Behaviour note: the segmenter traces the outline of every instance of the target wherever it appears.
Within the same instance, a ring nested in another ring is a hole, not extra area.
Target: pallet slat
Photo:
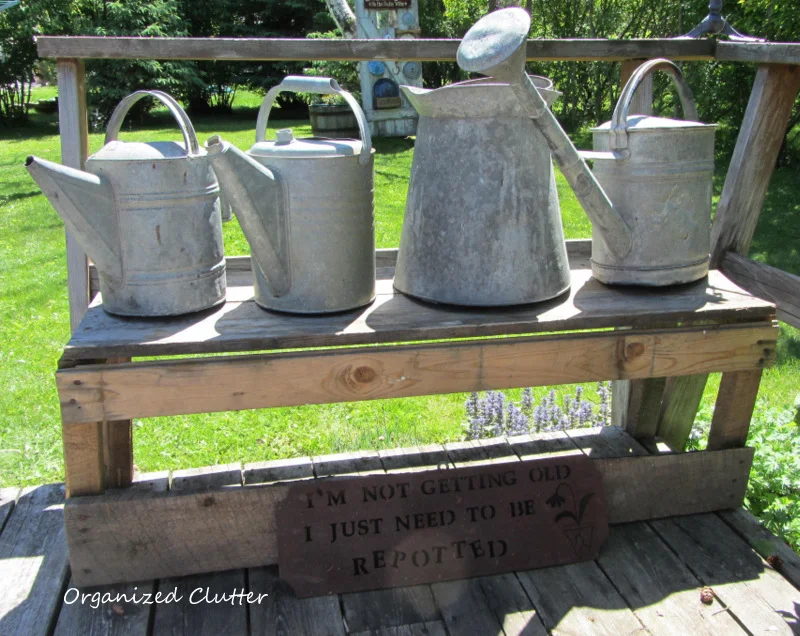
[[[390,40],[350,39],[333,40],[258,38],[167,38],[72,36],[38,36],[37,41],[38,55],[43,58],[112,59],[260,60],[310,61],[315,60],[364,61],[376,59],[428,61],[454,61],[460,40],[434,39]],[[645,39],[617,41],[602,39],[564,39],[560,40],[532,40],[528,42],[527,56],[529,60],[548,61],[556,60],[585,61],[591,60],[618,61],[629,59],[664,57],[680,60],[708,60],[714,57],[715,46],[712,40]]]
[[[276,510],[286,495],[290,481],[271,485],[255,485],[242,488],[217,488],[201,492],[144,494],[121,490],[102,495],[70,499],[66,507],[65,520],[74,577],[79,585],[93,585],[125,580],[140,580],[206,571],[277,564]],[[753,449],[734,450],[644,457],[637,456],[594,459],[605,480],[610,521],[615,523],[716,510],[741,505]],[[504,442],[498,445],[474,445],[472,457],[493,457],[505,461],[518,461],[511,446]],[[706,480],[707,489],[692,488],[693,496],[682,486],[699,476]],[[593,444],[599,448],[610,443],[606,440]],[[584,438],[583,447],[593,446]],[[163,533],[164,526],[174,531]]]
[[[587,256],[573,249],[571,257],[572,276],[570,294],[548,302],[498,309],[462,309],[418,302],[392,289],[392,269],[379,269],[376,300],[370,305],[354,311],[326,316],[301,317],[265,311],[254,303],[250,271],[229,271],[226,303],[208,312],[167,319],[132,320],[107,314],[97,299],[66,347],[65,360],[89,361],[104,358],[262,351],[282,348],[340,346],[421,340],[492,336],[617,327],[660,328],[680,325],[758,321],[773,318],[776,310],[771,303],[751,296],[714,269],[706,280],[670,289],[608,287],[591,277]]]
[[[769,365],[772,357],[764,354],[765,343],[774,350],[778,327],[768,323],[703,330],[638,331],[488,340],[471,343],[443,343],[389,347],[376,350],[363,349],[135,363],[126,365],[90,365],[58,371],[57,377],[64,427],[96,421],[282,406],[356,401],[538,385],[575,383],[609,379],[626,379],[754,369]]]

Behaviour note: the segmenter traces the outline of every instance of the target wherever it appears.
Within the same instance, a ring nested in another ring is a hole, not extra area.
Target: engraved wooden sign
[[[324,480],[293,485],[278,513],[279,574],[302,597],[404,586],[549,566],[592,559],[609,533],[601,475],[585,455],[461,468]]]

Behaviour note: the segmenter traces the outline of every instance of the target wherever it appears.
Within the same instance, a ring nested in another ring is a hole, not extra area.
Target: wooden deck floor
[[[615,525],[597,560],[565,566],[414,587],[299,600],[279,578],[277,567],[254,568],[82,590],[100,595],[81,599],[71,583],[64,529],[64,491],[62,483],[24,489],[0,489],[0,636],[68,635],[221,634],[328,634],[437,635],[486,634],[800,634],[800,559],[787,546],[764,530],[749,513],[740,510]],[[707,584],[717,595],[711,605],[701,604],[700,591]],[[229,597],[238,592],[265,597],[250,604]],[[172,489],[192,480],[173,472]],[[164,602],[148,604],[146,595],[160,593]],[[772,555],[781,557],[774,568],[764,560]],[[119,594],[128,594],[128,600],[114,598]]]

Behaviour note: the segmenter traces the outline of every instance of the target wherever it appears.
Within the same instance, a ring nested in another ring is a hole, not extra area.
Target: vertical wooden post
[[[746,257],[754,233],[797,93],[800,86],[800,67],[787,65],[761,65],[758,70],[716,213],[711,232],[711,268],[718,267],[726,251],[734,251]],[[665,396],[665,405],[672,401],[672,393],[685,392],[692,399],[678,399],[681,408],[673,409],[665,432],[659,429],[659,436],[668,439],[672,449],[684,447],[692,426],[708,375],[678,377]],[[720,387],[720,397],[724,397]]]
[[[88,126],[83,61],[68,59],[58,59],[56,64],[58,87],[59,117],[62,163],[76,169],[83,169],[88,153]],[[66,245],[70,323],[71,331],[76,329],[88,306],[89,296],[88,263],[86,256],[69,231],[67,231]]]
[[[100,421],[83,424],[72,424],[62,427],[62,431],[65,471],[65,488],[67,497],[98,494],[104,493],[105,487],[105,475],[103,437],[103,425]]]

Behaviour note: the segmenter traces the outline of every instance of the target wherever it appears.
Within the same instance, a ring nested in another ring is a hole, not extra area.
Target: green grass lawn
[[[63,480],[59,410],[54,378],[59,353],[69,336],[63,224],[22,166],[28,154],[60,162],[60,145],[55,117],[34,114],[29,127],[0,131],[0,279],[3,303],[0,307],[0,382],[5,389],[0,394],[0,485],[24,485]],[[444,395],[431,397],[138,420],[133,431],[137,467],[144,471],[365,449],[383,448],[460,439],[463,435],[464,395]],[[755,258],[800,274],[799,233],[800,196],[795,172],[779,171],[775,177],[753,246]],[[376,234],[378,248],[398,246],[414,144],[408,140],[375,140]],[[789,408],[800,386],[800,332],[783,326],[776,365],[765,373],[760,396],[761,408]],[[236,103],[245,106],[234,115],[209,117],[194,120],[201,143],[217,132],[244,150],[254,142],[255,112],[261,97],[240,92]],[[590,223],[560,175],[558,183],[567,238],[589,237]],[[123,140],[179,139],[176,127],[161,114],[150,123],[122,132]],[[235,221],[225,225],[226,254],[247,254],[248,247]],[[297,136],[311,134],[307,122],[274,121],[273,128],[294,125]],[[718,388],[718,377],[711,378],[704,399],[707,413]],[[102,147],[103,134],[91,133],[90,152]],[[52,97],[53,89],[44,86],[33,99]],[[593,387],[588,387],[586,398],[597,400]],[[548,390],[540,387],[536,393],[538,399]],[[571,392],[573,387],[560,387],[561,392]]]

